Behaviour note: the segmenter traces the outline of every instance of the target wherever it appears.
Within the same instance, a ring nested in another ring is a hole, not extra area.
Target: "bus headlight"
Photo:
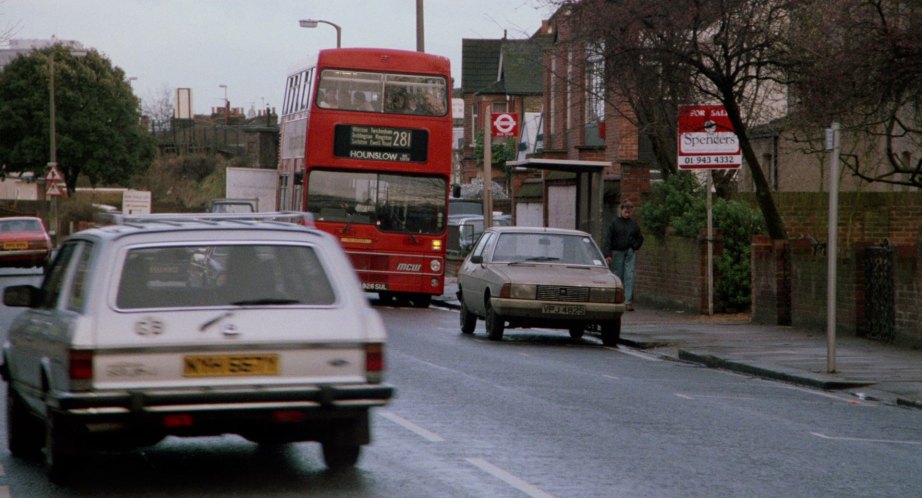
[[[434,272],[437,272],[441,271],[442,266],[441,261],[437,259],[434,259],[430,261],[430,270]]]

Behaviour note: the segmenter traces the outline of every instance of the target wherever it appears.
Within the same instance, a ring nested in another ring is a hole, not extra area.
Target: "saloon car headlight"
[[[500,297],[516,299],[536,299],[536,285],[530,284],[504,284],[501,290]]]
[[[623,290],[620,288],[610,287],[612,288],[590,288],[590,302],[609,303],[616,303],[623,302],[624,299],[623,294]]]

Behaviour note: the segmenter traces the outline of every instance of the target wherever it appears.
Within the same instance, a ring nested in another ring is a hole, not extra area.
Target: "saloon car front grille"
[[[589,301],[590,291],[589,287],[561,286],[556,286],[538,285],[536,296],[538,300],[551,301],[578,302],[584,302]]]

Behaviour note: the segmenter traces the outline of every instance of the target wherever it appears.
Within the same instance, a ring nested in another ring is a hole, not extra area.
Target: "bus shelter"
[[[576,214],[575,227],[593,236],[597,243],[601,244],[605,230],[603,209],[604,185],[603,173],[606,167],[611,166],[612,162],[602,161],[568,160],[546,159],[528,159],[521,161],[506,161],[507,167],[530,169],[536,169],[576,173]]]

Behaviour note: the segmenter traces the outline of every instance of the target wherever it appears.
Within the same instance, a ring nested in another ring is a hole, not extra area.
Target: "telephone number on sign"
[[[720,155],[718,156],[679,156],[679,166],[716,166],[739,167],[742,158],[738,155]]]

